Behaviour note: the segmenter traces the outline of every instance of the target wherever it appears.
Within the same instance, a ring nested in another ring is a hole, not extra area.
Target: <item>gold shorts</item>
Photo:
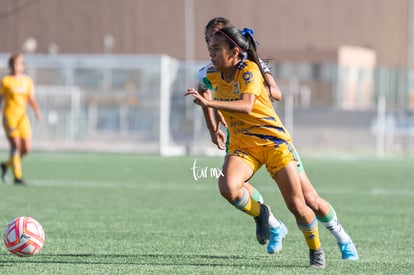
[[[5,136],[10,137],[27,139],[31,138],[32,135],[30,123],[28,118],[27,115],[24,115],[19,117],[5,116],[3,114],[3,127],[5,132]]]
[[[277,147],[272,147],[246,148],[242,149],[234,148],[230,145],[229,148],[228,155],[233,156],[237,156],[243,159],[253,170],[255,173],[263,165],[265,165],[267,170],[272,176],[288,165],[292,161],[296,161],[296,159],[293,146],[287,143],[283,143],[278,145]]]

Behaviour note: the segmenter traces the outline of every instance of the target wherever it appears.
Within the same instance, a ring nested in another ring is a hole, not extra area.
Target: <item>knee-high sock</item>
[[[21,161],[20,155],[17,151],[11,153],[11,163],[12,169],[15,179],[20,179],[22,178],[22,174]]]
[[[350,236],[346,233],[339,221],[337,217],[336,213],[333,207],[331,205],[329,214],[325,217],[317,217],[318,220],[333,234],[339,244],[340,243],[347,242],[351,240]]]
[[[234,206],[239,209],[251,216],[255,217],[259,216],[260,212],[260,204],[256,201],[251,198],[247,189],[243,188],[243,194],[242,198],[234,202],[233,203]]]
[[[253,194],[251,196],[254,201],[255,199],[255,201],[263,204],[264,202],[264,200],[261,194],[257,189],[253,187]]]
[[[309,249],[316,250],[320,248],[321,247],[320,238],[319,240],[318,223],[316,217],[311,223],[306,225],[298,224],[298,226],[302,232],[304,236]]]

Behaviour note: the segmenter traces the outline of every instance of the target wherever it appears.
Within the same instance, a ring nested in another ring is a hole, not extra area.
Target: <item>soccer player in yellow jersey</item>
[[[22,175],[21,158],[26,155],[31,151],[31,129],[29,120],[27,114],[27,103],[31,106],[37,120],[41,120],[41,113],[34,97],[34,87],[32,79],[28,76],[24,74],[25,66],[23,54],[14,54],[9,59],[9,64],[10,74],[3,77],[0,84],[0,102],[3,102],[3,126],[5,133],[10,145],[10,159],[1,163],[1,172],[2,180],[5,181],[7,170],[10,166],[13,172],[15,184],[25,184]]]
[[[339,221],[335,210],[329,202],[319,196],[312,184],[305,171],[303,164],[297,151],[293,148],[297,163],[302,189],[305,199],[307,205],[313,210],[316,215],[318,220],[324,225],[335,238],[340,249],[341,255],[344,260],[358,260],[359,256],[355,246],[351,238],[344,229]],[[288,230],[283,227],[270,227],[270,235],[267,250],[270,254],[278,252],[282,249],[282,239],[286,234]],[[216,17],[209,21],[205,28],[205,40],[208,43],[214,33],[218,30],[228,26],[232,26],[229,20],[221,17]],[[212,99],[209,90],[212,87],[207,78],[206,73],[211,63],[202,68],[199,72],[198,77],[198,91],[205,99]],[[266,65],[260,62],[262,68],[265,74],[266,79],[269,83],[268,93],[272,100],[281,100],[282,94]],[[209,109],[209,112],[204,111],[206,124],[214,126],[214,117]],[[249,190],[249,184],[245,182],[245,185],[254,200],[258,201],[254,196],[259,194],[262,202],[263,199],[258,191],[251,186]],[[220,140],[224,134],[216,127],[216,133],[210,129],[215,127],[209,127],[211,137],[217,136],[216,140]],[[219,146],[218,143],[213,141],[220,149],[224,149]],[[219,116],[219,121],[222,119]]]
[[[288,229],[280,219],[276,219],[269,206],[268,211],[269,218],[267,223],[262,223],[263,219],[255,219],[256,225],[256,236],[259,243],[264,245],[268,239],[267,249],[269,253],[279,253],[282,249],[282,239],[288,234]],[[220,116],[219,122],[215,122],[215,117],[212,108],[203,107],[203,114],[205,118],[206,124],[210,134],[212,142],[217,145],[218,148],[222,150],[226,149],[225,143],[226,136],[222,130],[217,125],[221,123],[225,124],[224,118]],[[205,41],[208,44],[211,37],[216,31],[222,28],[233,26],[228,19],[221,17],[215,17],[209,21],[205,28]],[[211,99],[211,95],[209,89],[209,83],[206,79],[206,75],[207,69],[213,64],[209,63],[201,68],[198,73],[198,91],[204,98]],[[272,94],[272,98],[279,99],[280,92],[271,74],[269,69],[264,62],[260,61],[270,85],[269,93]],[[263,204],[264,203],[264,199],[260,192],[252,185],[247,180],[244,184],[244,186],[254,200]]]
[[[228,27],[217,31],[212,37],[209,43],[209,52],[213,66],[207,72],[207,77],[212,86],[213,100],[207,100],[194,89],[189,89],[184,95],[193,95],[195,103],[205,107],[210,107],[220,111],[224,117],[230,133],[229,148],[223,166],[223,174],[219,179],[219,188],[221,195],[237,208],[254,217],[260,218],[266,206],[255,201],[243,185],[261,166],[265,165],[268,171],[279,187],[288,208],[295,217],[298,225],[304,236],[310,252],[310,267],[319,268],[325,268],[325,256],[319,239],[318,224],[315,214],[306,204],[302,189],[289,134],[274,111],[264,83],[267,83],[256,52],[256,43],[251,32],[243,32],[233,27]]]

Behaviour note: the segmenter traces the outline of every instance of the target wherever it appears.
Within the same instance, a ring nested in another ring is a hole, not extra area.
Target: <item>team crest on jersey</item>
[[[239,95],[240,93],[240,88],[237,82],[235,83],[234,84],[233,91],[233,95]]]
[[[243,73],[242,77],[245,82],[245,86],[246,85],[251,82],[252,82],[253,78],[252,80],[252,73],[250,71],[246,71],[248,72]]]

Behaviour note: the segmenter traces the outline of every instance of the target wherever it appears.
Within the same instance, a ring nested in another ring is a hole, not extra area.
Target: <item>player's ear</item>
[[[235,56],[235,57],[239,56],[240,50],[238,47],[234,47],[232,51],[233,56]]]

